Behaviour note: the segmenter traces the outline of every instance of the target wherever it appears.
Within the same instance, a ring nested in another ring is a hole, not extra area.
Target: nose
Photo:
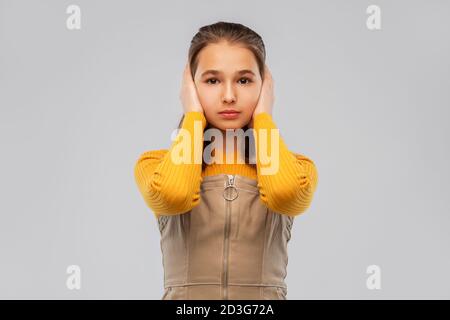
[[[232,83],[226,83],[224,91],[222,101],[227,104],[232,103],[236,101],[236,98],[234,90]]]

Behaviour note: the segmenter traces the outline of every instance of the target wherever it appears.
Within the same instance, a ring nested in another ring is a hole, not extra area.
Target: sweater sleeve
[[[139,190],[149,208],[151,208],[157,219],[159,215],[172,215],[184,213],[190,210],[200,202],[200,187],[202,179],[202,161],[203,131],[206,126],[206,118],[202,112],[192,112],[185,113],[181,128],[173,142],[169,150],[154,150],[145,152],[141,154],[135,165],[134,172],[135,180]],[[190,146],[190,150],[187,150],[186,156],[190,158],[187,163],[183,162],[177,163],[181,156],[180,151],[182,145]],[[194,149],[201,153],[199,161],[193,162],[199,158],[194,159]],[[187,141],[183,141],[186,137]],[[174,163],[173,159],[177,159]]]
[[[292,216],[296,216],[307,210],[311,203],[318,183],[318,175],[316,167],[313,161],[307,157],[303,155],[289,151],[280,134],[272,137],[278,139],[279,151],[278,166],[275,166],[275,170],[263,172],[265,168],[270,167],[273,163],[265,164],[267,159],[261,159],[258,153],[262,146],[262,154],[273,156],[270,151],[273,143],[271,133],[271,129],[277,129],[272,117],[269,113],[263,112],[256,115],[254,119],[254,132],[256,144],[256,161],[258,184],[261,199],[264,204],[275,212]],[[263,138],[259,138],[262,134]]]

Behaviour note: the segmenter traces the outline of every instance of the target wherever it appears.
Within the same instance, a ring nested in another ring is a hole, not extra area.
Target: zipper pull
[[[234,186],[234,177],[235,179],[234,175],[232,175],[228,174],[228,182],[227,186]]]
[[[235,186],[235,175],[232,175],[228,174],[228,179],[225,186],[223,194],[223,196],[226,200],[231,201],[235,200],[238,196],[238,191],[236,187]]]

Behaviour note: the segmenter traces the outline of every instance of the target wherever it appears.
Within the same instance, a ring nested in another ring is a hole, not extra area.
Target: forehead
[[[256,74],[258,67],[255,57],[252,52],[248,49],[236,44],[233,45],[223,42],[222,43],[210,44],[201,50],[198,56],[198,65],[197,67],[199,72],[210,69],[220,70],[224,73],[233,73],[240,70],[247,69],[253,70]]]

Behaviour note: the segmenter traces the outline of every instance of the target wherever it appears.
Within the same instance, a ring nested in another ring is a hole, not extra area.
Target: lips
[[[239,111],[232,109],[229,109],[219,112],[221,114],[234,114],[239,113]]]
[[[226,109],[228,110],[225,110],[218,113],[225,119],[235,119],[239,117],[239,111],[230,109]]]

